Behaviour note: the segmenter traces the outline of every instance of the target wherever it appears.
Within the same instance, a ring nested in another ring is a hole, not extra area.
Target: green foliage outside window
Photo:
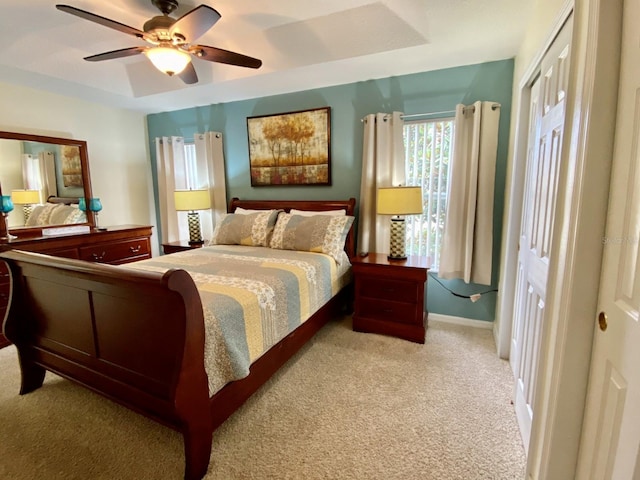
[[[452,119],[441,119],[406,123],[404,129],[406,186],[422,186],[423,202],[423,214],[406,216],[407,230],[406,249],[407,255],[422,255],[431,257],[433,269],[437,271],[441,244],[442,244],[449,182],[449,166],[452,152],[454,124]]]

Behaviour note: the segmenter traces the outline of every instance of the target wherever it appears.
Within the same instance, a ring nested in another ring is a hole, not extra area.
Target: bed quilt
[[[182,268],[192,276],[199,291],[204,311],[205,327],[205,367],[208,377],[210,396],[229,382],[247,377],[250,365],[271,347],[305,321],[350,281],[350,265],[347,258],[338,265],[333,258],[325,254],[282,250],[260,247],[215,245],[162,256],[129,264],[129,268],[163,273],[172,268]]]

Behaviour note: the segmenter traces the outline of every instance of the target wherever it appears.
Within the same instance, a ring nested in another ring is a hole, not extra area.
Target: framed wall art
[[[298,185],[331,185],[330,164],[330,107],[247,118],[251,182],[251,186]]]

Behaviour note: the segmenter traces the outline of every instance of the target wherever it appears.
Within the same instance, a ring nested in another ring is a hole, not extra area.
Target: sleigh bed
[[[216,232],[220,244],[116,267],[17,251],[0,254],[9,266],[12,278],[12,297],[3,332],[17,347],[22,376],[21,395],[40,388],[47,370],[77,382],[109,398],[181,432],[185,443],[185,479],[200,479],[206,474],[211,453],[212,433],[331,318],[337,316],[348,304],[350,289],[350,260],[356,247],[351,227],[348,231],[341,256],[295,249],[302,243],[291,242],[291,227],[279,232],[282,248],[249,245],[258,228],[247,234],[245,226],[227,228],[226,237],[239,236],[240,242],[224,241],[224,231]],[[304,212],[345,210],[347,216],[354,216],[355,200],[339,201],[241,201],[233,198],[228,210],[254,216],[265,210],[301,210],[295,215],[280,215],[294,224]],[[322,288],[315,278],[306,287],[303,279],[322,269],[336,277]],[[253,324],[237,311],[257,310],[263,317]],[[280,277],[294,277],[297,290],[280,282]],[[222,257],[220,266],[208,267],[208,256]],[[250,271],[251,280],[237,280],[235,272]],[[240,330],[245,334],[223,340],[228,330]],[[222,317],[234,313],[240,317],[224,326]],[[249,281],[257,294],[252,297],[242,286]],[[233,258],[238,257],[245,263],[233,270]],[[271,285],[276,293],[265,293],[264,285]],[[232,353],[221,353],[223,342]],[[262,273],[263,266],[276,278]],[[213,280],[223,276],[222,285]],[[241,292],[233,299],[232,291]],[[228,218],[238,220],[238,213]],[[278,235],[278,224],[272,235]]]

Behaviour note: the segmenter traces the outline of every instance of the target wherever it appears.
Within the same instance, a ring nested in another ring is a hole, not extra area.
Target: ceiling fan
[[[261,60],[233,52],[209,46],[192,44],[192,42],[201,36],[215,24],[222,16],[214,9],[204,4],[197,7],[177,19],[168,16],[179,6],[177,0],[150,0],[163,14],[152,18],[145,23],[142,30],[137,29],[98,15],[67,5],[56,5],[57,9],[144,40],[152,46],[139,46],[121,49],[85,57],[86,61],[100,61],[131,56],[142,53],[161,71],[170,76],[177,75],[187,84],[197,83],[198,79],[195,69],[191,61],[191,55],[209,61],[251,68],[259,68],[262,64]]]

